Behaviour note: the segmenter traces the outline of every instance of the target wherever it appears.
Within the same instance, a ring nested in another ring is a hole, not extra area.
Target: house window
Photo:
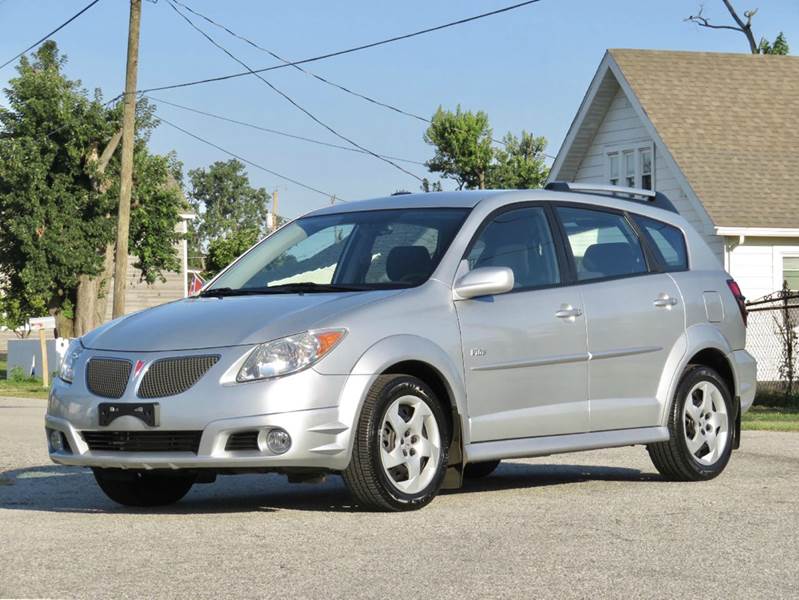
[[[799,256],[784,256],[783,259],[782,274],[783,272],[782,278],[789,289],[794,291],[799,290]]]
[[[654,189],[653,147],[650,143],[636,147],[614,148],[606,153],[607,158],[608,180],[611,185],[648,189]]]

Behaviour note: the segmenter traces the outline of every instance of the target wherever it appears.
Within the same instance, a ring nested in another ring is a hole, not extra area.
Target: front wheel
[[[118,469],[108,469],[96,468],[92,470],[99,486],[110,499],[125,506],[152,507],[172,504],[183,498],[190,490],[196,479],[194,475],[169,472],[147,471],[130,471]]]
[[[679,384],[670,412],[668,425],[670,436],[669,441],[651,444],[646,447],[655,466],[665,478],[676,481],[696,481],[712,479],[723,471],[730,459],[733,443],[734,406],[731,394],[726,384],[714,369],[702,366],[689,366]]]
[[[391,511],[418,509],[432,501],[441,486],[448,461],[449,427],[442,407],[432,390],[420,379],[406,375],[384,375],[379,377],[366,398],[358,421],[350,464],[342,474],[350,491],[357,501],[368,508]]]

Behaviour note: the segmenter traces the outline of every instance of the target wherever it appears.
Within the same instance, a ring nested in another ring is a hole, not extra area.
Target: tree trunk
[[[84,335],[104,322],[106,311],[111,278],[113,271],[114,245],[111,243],[106,246],[104,260],[103,271],[97,276],[82,275],[79,280],[76,303],[74,332],[76,336]]]

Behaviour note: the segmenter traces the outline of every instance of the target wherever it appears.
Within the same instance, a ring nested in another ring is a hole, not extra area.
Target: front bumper
[[[160,418],[155,428],[132,416],[120,416],[103,428],[99,424],[99,404],[105,402],[140,403],[145,400],[138,397],[136,375],[132,375],[122,398],[112,400],[94,395],[88,390],[85,379],[85,363],[93,356],[135,358],[121,353],[86,351],[71,384],[56,378],[51,389],[45,423],[47,429],[62,432],[70,449],[57,452],[50,446],[50,457],[54,462],[67,465],[131,469],[275,469],[299,467],[341,471],[349,462],[352,429],[358,397],[371,378],[357,375],[324,375],[311,368],[285,377],[243,384],[231,383],[230,374],[236,371],[244,353],[242,348],[218,349],[220,360],[192,387],[184,393],[146,401],[158,402]],[[156,452],[106,451],[91,450],[81,432],[196,431],[202,432],[197,453],[168,451]],[[259,450],[226,450],[227,440],[233,433],[257,430],[266,432],[276,426],[290,433],[292,444],[288,451],[279,455],[271,453],[265,445],[259,445]],[[147,362],[163,357],[168,353],[153,353],[146,356]]]
[[[63,432],[71,451],[51,452],[50,457],[56,463],[68,465],[129,469],[193,469],[202,468],[249,469],[304,467],[337,470],[345,469],[349,460],[347,449],[348,426],[338,421],[339,410],[331,408],[223,419],[211,422],[203,429],[198,452],[150,452],[92,451],[78,430],[66,419],[50,416],[46,416],[46,429]],[[226,450],[228,438],[236,432],[258,430],[266,431],[278,426],[288,432],[293,443],[286,453],[274,456],[266,447],[260,450]],[[111,425],[103,430],[124,431],[142,431],[154,429],[128,422],[124,429]],[[168,424],[157,429],[168,430]]]

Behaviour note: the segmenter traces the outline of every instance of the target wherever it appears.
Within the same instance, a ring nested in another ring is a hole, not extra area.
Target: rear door
[[[499,266],[510,268],[514,273],[515,287],[506,294],[456,301],[456,309],[461,329],[471,438],[473,442],[584,432],[588,430],[587,371],[586,331],[579,291],[574,287],[564,287],[562,268],[565,262],[562,245],[556,243],[553,214],[542,204],[509,208],[488,217],[465,257],[470,267]]]
[[[565,235],[586,318],[588,351],[590,430],[595,431],[652,426],[658,425],[661,412],[656,393],[668,354],[684,331],[684,308],[679,290],[670,276],[662,270],[650,246],[639,237],[638,229],[624,212],[581,206],[558,206],[556,211]]]

